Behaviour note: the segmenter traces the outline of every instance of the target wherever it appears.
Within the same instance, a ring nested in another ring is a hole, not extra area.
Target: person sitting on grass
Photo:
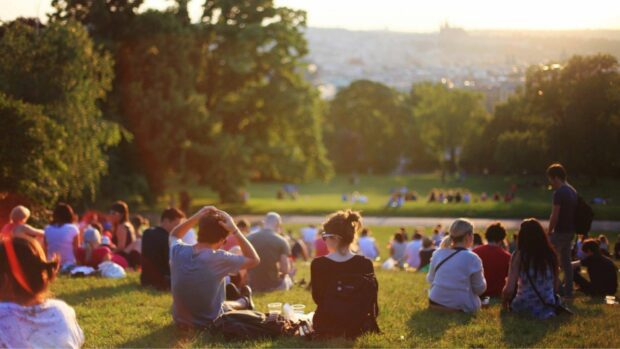
[[[449,228],[449,237],[445,238],[443,243],[449,243],[449,247],[436,250],[431,259],[427,280],[430,284],[429,299],[431,308],[441,310],[471,312],[478,311],[481,307],[480,295],[486,291],[486,283],[483,273],[482,262],[478,256],[469,250],[473,243],[473,224],[467,219],[456,219]]]
[[[63,301],[49,298],[49,287],[56,277],[59,267],[59,259],[48,260],[40,244],[32,238],[24,236],[14,237],[2,235],[0,246],[0,348],[80,348],[84,343],[84,335],[77,321],[75,311]]]
[[[127,204],[122,201],[117,201],[110,207],[110,219],[113,226],[112,233],[113,235],[112,242],[116,248],[114,252],[124,258],[132,268],[138,267],[140,262],[140,256],[134,249],[133,243],[137,238],[133,225],[129,222],[129,210]]]
[[[78,248],[76,252],[76,259],[79,265],[88,266],[97,269],[100,264],[106,261],[112,261],[112,253],[109,248],[101,245],[101,233],[95,228],[90,226],[83,232],[83,247]]]
[[[325,256],[314,259],[311,264],[311,277],[312,297],[317,306],[313,320],[314,332],[318,338],[345,337],[354,338],[366,332],[375,332],[379,331],[376,319],[378,312],[377,298],[378,284],[375,277],[372,261],[363,256],[354,254],[351,250],[351,246],[357,233],[362,226],[361,215],[357,212],[349,210],[337,212],[329,216],[323,226],[324,232],[322,236],[330,253]]]
[[[424,272],[428,272],[429,267],[432,256],[436,250],[432,240],[428,237],[424,237],[422,241],[422,248],[419,252],[420,264],[417,271]]]
[[[202,328],[209,328],[217,317],[228,311],[254,308],[251,296],[251,289],[247,286],[241,289],[237,295],[226,295],[226,276],[237,272],[241,269],[250,269],[256,267],[261,262],[259,256],[228,214],[212,206],[206,206],[200,210],[186,221],[175,227],[171,233],[172,241],[170,254],[171,282],[171,287],[173,299],[173,307],[172,314],[174,322],[181,328],[185,329]],[[229,234],[233,234],[237,239],[243,255],[235,255],[220,249]],[[182,240],[183,236],[198,223],[198,241],[196,245],[186,245]],[[226,298],[237,298],[231,301]]]
[[[557,302],[555,295],[559,285],[559,261],[558,256],[542,226],[536,219],[526,219],[521,224],[518,236],[518,247],[511,259],[508,278],[502,294],[502,301],[504,309],[509,309],[516,312],[527,313],[539,319],[546,319],[556,315],[554,306]]]
[[[571,262],[576,269],[574,273],[574,282],[578,285],[580,290],[586,294],[592,296],[598,296],[615,295],[617,291],[617,268],[612,260],[602,254],[598,241],[593,239],[588,239],[583,242],[582,249],[586,257],[579,261]],[[588,269],[589,281],[580,275],[578,267],[585,266]]]
[[[405,262],[407,258],[406,251],[407,244],[405,241],[402,233],[399,232],[394,234],[393,240],[391,241],[389,246],[390,256],[396,263],[396,267],[403,269]]]
[[[29,219],[31,214],[30,210],[26,206],[18,205],[11,210],[9,218],[10,218],[9,222],[2,227],[1,234],[24,234],[30,237],[37,239],[42,244],[44,240],[44,230],[34,228],[26,223]]]
[[[420,255],[419,253],[422,246],[422,235],[416,231],[413,235],[412,241],[409,242],[406,247],[406,252],[407,262],[409,267],[417,269],[420,268],[421,261],[420,260]]]
[[[359,249],[359,253],[373,262],[379,255],[379,250],[377,246],[376,241],[372,236],[372,232],[367,228],[363,228],[361,231],[360,237],[357,242]]]
[[[264,222],[264,228],[258,232],[248,236],[248,239],[257,252],[262,262],[255,268],[249,271],[249,283],[253,290],[260,292],[267,292],[281,290],[288,290],[292,287],[293,282],[290,276],[291,268],[289,257],[291,254],[291,249],[286,239],[278,234],[281,230],[282,222],[280,215],[274,212],[271,212],[266,215]]]
[[[71,206],[64,203],[59,203],[54,210],[51,224],[44,228],[45,236],[45,243],[47,247],[47,256],[49,260],[55,255],[59,255],[61,266],[61,271],[69,271],[76,263],[75,253],[80,245],[80,236],[79,229],[75,223],[75,215]]]
[[[488,226],[485,233],[485,237],[488,244],[474,248],[473,251],[481,258],[483,265],[485,279],[487,282],[487,289],[482,296],[497,297],[501,296],[502,291],[505,285],[505,280],[508,274],[511,256],[504,248],[504,241],[506,237],[506,231],[502,224],[498,222]]]
[[[170,232],[185,219],[185,214],[179,209],[170,207],[165,209],[160,216],[160,225],[155,227],[151,227],[144,231],[142,239],[141,269],[140,282],[142,286],[150,286],[162,291],[170,289],[170,269],[169,258]]]

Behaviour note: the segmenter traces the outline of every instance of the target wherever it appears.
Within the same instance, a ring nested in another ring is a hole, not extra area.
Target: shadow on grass
[[[427,342],[435,342],[439,340],[449,328],[460,325],[466,325],[472,320],[473,314],[458,312],[442,312],[427,308],[413,313],[407,323],[410,333],[411,333],[429,340]]]
[[[151,348],[155,347],[159,348],[164,347],[181,347],[185,343],[191,344],[195,337],[187,336],[176,329],[175,325],[171,323],[163,327],[157,329],[144,336],[135,338],[119,345],[119,347],[126,348]]]
[[[146,292],[153,295],[162,294],[155,290],[148,288],[143,288],[139,285],[132,282],[99,287],[90,287],[74,292],[62,292],[57,295],[69,304],[80,304],[89,299],[100,299],[107,298],[136,291]]]
[[[570,316],[566,315],[562,315],[545,320],[540,320],[528,315],[501,311],[500,318],[504,342],[510,347],[530,347],[535,346],[548,334],[555,331],[561,326],[569,321]]]

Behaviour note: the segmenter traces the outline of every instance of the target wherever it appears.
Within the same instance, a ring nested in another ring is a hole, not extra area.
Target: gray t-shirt
[[[271,291],[281,286],[282,280],[279,276],[279,271],[278,264],[282,255],[289,256],[291,253],[289,244],[285,239],[271,230],[264,229],[260,231],[249,235],[248,239],[255,249],[261,260],[260,264],[255,268],[249,270],[249,283],[253,290],[258,291]]]
[[[222,307],[225,300],[225,277],[229,274],[237,272],[245,261],[245,257],[232,254],[222,250],[204,249],[195,254],[193,246],[184,244],[181,240],[175,240],[171,248],[171,287],[173,298],[173,319],[177,323],[202,327],[209,325],[212,321],[224,312]]]
[[[559,233],[574,233],[576,229],[574,221],[575,212],[577,204],[577,193],[575,189],[568,184],[562,184],[553,194],[553,205],[560,205],[560,210],[557,224],[554,232]]]

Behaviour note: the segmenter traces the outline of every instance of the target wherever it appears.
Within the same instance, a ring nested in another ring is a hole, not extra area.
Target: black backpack
[[[226,340],[253,340],[265,338],[274,338],[282,336],[292,336],[297,332],[299,325],[285,319],[280,315],[273,319],[268,318],[266,314],[257,311],[247,310],[237,310],[224,313],[215,320],[211,329],[213,333],[223,335]]]
[[[575,210],[574,221],[576,233],[581,234],[587,235],[591,228],[592,222],[594,217],[594,213],[592,208],[581,196],[577,196],[577,204]]]
[[[313,319],[313,324],[315,332],[315,337],[321,338],[342,337],[353,339],[367,332],[380,332],[376,319],[379,312],[377,300],[378,288],[378,283],[374,274],[342,274],[332,277],[318,306]]]

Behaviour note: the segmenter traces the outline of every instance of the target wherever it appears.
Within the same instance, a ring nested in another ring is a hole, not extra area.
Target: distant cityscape
[[[407,33],[384,31],[352,31],[341,29],[308,28],[306,34],[309,44],[309,75],[313,83],[319,87],[323,98],[331,99],[339,89],[358,79],[367,79],[383,83],[402,91],[408,91],[414,83],[425,81],[441,82],[452,88],[466,88],[482,92],[486,97],[486,107],[491,112],[497,103],[506,100],[524,81],[527,68],[535,64],[561,63],[575,54],[609,53],[620,57],[620,31],[558,31],[554,32],[532,31],[467,31],[444,22],[436,33]]]

